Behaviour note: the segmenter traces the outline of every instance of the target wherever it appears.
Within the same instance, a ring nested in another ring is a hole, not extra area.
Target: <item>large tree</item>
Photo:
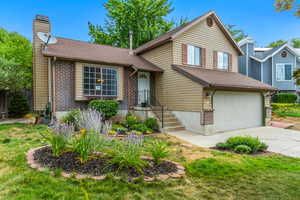
[[[295,48],[300,48],[300,39],[298,38],[293,38],[291,41],[292,46]]]
[[[297,0],[275,0],[275,6],[277,11],[289,11],[295,9],[295,13],[299,18],[300,16],[300,7],[298,3],[297,5]]]
[[[32,79],[32,46],[30,41],[21,35],[17,33],[13,32],[9,32],[2,28],[0,28],[0,89],[18,90],[31,87]]]
[[[186,20],[180,20],[179,24],[174,22],[173,20],[167,20],[166,16],[172,12],[173,10],[170,0],[109,0],[103,5],[107,10],[107,17],[103,26],[89,23],[89,32],[92,42],[102,44],[104,44],[127,48],[129,47],[129,31],[133,31],[133,48],[137,47],[151,40],[173,28],[175,26],[186,22]]]
[[[247,37],[247,36],[244,31],[240,29],[236,29],[236,27],[235,29],[236,25],[227,24],[229,25],[226,25],[227,30],[231,33],[232,37],[234,38],[236,42],[238,42]]]
[[[269,48],[274,48],[287,43],[289,41],[282,40],[278,40],[273,42],[272,42],[268,45],[266,46]]]

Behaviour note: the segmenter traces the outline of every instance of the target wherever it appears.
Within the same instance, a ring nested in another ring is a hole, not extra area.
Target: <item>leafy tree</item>
[[[107,10],[107,17],[104,26],[98,25],[94,25],[89,22],[89,34],[93,42],[103,44],[126,48],[129,48],[129,31],[133,31],[133,48],[137,47],[155,38],[173,28],[177,23],[173,20],[166,20],[165,17],[173,11],[171,3],[167,0],[108,0],[104,5]],[[185,23],[186,19],[182,19],[179,24]]]
[[[300,39],[296,38],[295,38],[291,40],[292,46],[295,48],[300,48]]]
[[[19,34],[14,32],[9,32],[2,28],[0,28],[0,89],[7,89],[16,90],[26,88],[30,88],[32,81],[32,49],[31,42],[27,39]]]
[[[289,11],[295,8],[296,6],[296,10],[295,12],[296,16],[300,17],[300,9],[299,5],[295,5],[297,4],[296,2],[298,1],[294,0],[275,0],[275,5],[276,11],[282,12],[280,11]]]
[[[227,25],[226,26],[227,30],[231,33],[232,37],[234,38],[236,42],[238,42],[247,37],[247,36],[244,31],[239,29],[235,29],[236,25],[233,25],[229,24]]]
[[[269,48],[274,48],[287,43],[287,41],[283,40],[278,40],[273,42],[272,42],[268,45],[266,46]]]

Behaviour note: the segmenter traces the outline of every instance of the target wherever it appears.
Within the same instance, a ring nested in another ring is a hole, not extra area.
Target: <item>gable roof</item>
[[[87,42],[80,41],[57,37],[57,43],[47,45],[47,47],[42,53],[46,56],[81,61],[101,63],[109,64],[113,64],[125,66],[133,66],[138,69],[142,70],[162,72],[163,70],[150,62],[144,59],[143,57],[134,55],[130,55],[129,49],[113,47],[113,46],[94,44]]]
[[[209,11],[203,15],[196,18],[187,23],[182,25],[163,34],[155,39],[150,41],[139,47],[135,49],[135,54],[140,54],[147,51],[166,43],[173,40],[175,38],[182,33],[186,31],[196,24],[205,19],[208,17],[213,17],[216,23],[220,28],[225,36],[230,42],[240,55],[243,55],[243,52],[233,38],[214,11]]]
[[[258,55],[259,54],[251,56],[249,56],[253,59],[259,62],[264,62],[275,55],[280,51],[285,48],[286,48],[293,54],[298,57],[299,56],[298,52],[296,52],[294,48],[291,47],[287,44],[284,44],[280,45],[276,47],[269,50],[265,51]]]
[[[236,72],[231,72],[214,70],[206,69],[195,67],[191,67],[176,65],[172,65],[172,69],[178,72],[194,81],[198,82],[200,84],[205,88],[220,89],[240,90],[259,91],[269,91],[276,90],[276,88],[264,83]]]

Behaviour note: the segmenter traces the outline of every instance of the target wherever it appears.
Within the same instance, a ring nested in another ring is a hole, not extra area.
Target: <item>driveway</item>
[[[171,132],[167,134],[169,134],[196,145],[203,147],[213,147],[219,142],[224,142],[228,138],[234,136],[248,135],[259,138],[269,146],[268,151],[278,153],[289,156],[296,157],[300,157],[300,131],[271,127],[258,127],[256,128],[243,129],[239,130],[226,132],[210,136],[205,136],[201,135],[188,131]]]

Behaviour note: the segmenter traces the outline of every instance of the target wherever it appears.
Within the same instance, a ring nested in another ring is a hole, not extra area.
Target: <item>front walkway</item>
[[[168,134],[174,136],[198,146],[205,147],[213,147],[219,142],[224,142],[228,138],[233,136],[248,135],[255,137],[258,137],[269,146],[268,151],[278,153],[289,156],[296,157],[300,157],[300,131],[271,127],[256,127],[258,128],[253,128],[231,131],[210,136],[205,136],[194,133],[189,131],[169,132]]]

